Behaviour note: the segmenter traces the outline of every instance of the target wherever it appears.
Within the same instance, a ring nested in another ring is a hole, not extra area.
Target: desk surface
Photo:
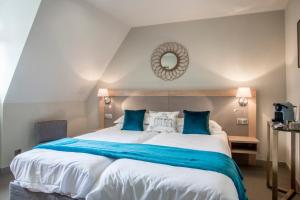
[[[272,128],[273,130],[285,132],[294,132],[299,133],[300,131],[300,130],[292,129],[287,126],[287,125],[283,127],[275,128],[273,126],[274,123],[273,122],[269,122],[269,124]]]
[[[256,144],[260,142],[259,141],[257,138],[248,136],[228,136],[229,142],[242,143],[252,143]]]

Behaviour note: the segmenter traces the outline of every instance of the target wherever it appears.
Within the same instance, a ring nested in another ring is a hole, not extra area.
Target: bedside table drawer
[[[246,136],[228,136],[228,140],[231,150],[232,155],[235,160],[246,160],[250,161],[247,163],[250,164],[254,165],[255,163],[255,157],[257,153],[257,146],[259,142],[259,140],[254,137]],[[239,159],[242,158],[244,159]]]
[[[231,143],[231,151],[232,153],[247,154],[257,154],[257,144],[247,143]]]

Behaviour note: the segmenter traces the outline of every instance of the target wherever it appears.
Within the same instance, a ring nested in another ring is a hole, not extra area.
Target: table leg
[[[278,190],[277,192],[278,184],[278,150],[278,131],[276,130],[274,130],[273,138],[272,153],[272,186],[272,200],[277,200],[278,198]]]
[[[296,188],[296,183],[295,168],[295,146],[296,134],[295,132],[291,132],[291,189],[295,190]]]
[[[270,142],[271,144],[270,139],[271,141],[270,136],[270,124],[268,121],[267,126],[267,154],[266,169],[266,178],[267,176],[266,181],[267,187],[270,188],[272,187],[270,183],[270,175],[271,169],[269,168],[271,168],[270,164],[271,166],[270,157]]]

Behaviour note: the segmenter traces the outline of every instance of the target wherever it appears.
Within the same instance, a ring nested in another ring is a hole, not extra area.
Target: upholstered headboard
[[[211,119],[217,121],[229,135],[243,135],[256,136],[256,90],[251,88],[252,96],[249,100],[248,106],[244,107],[240,107],[238,103],[238,99],[235,97],[237,89],[228,89],[226,90],[170,90],[166,91],[152,90],[109,90],[109,94],[112,100],[111,105],[105,105],[102,98],[99,98],[99,108],[100,126],[105,127],[112,126],[114,121],[123,114],[123,109],[144,109],[158,111],[172,111],[193,110],[211,110]],[[242,118],[248,118],[249,122],[248,125],[236,125],[237,118]],[[112,119],[104,118],[104,114],[112,114]]]

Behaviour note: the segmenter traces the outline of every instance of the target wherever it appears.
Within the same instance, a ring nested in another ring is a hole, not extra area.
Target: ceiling
[[[184,21],[194,20],[206,18],[210,18],[228,16],[244,14],[284,9],[288,0],[87,0],[97,6],[103,11],[110,15],[127,24],[134,27],[139,26],[143,26],[166,23]]]

